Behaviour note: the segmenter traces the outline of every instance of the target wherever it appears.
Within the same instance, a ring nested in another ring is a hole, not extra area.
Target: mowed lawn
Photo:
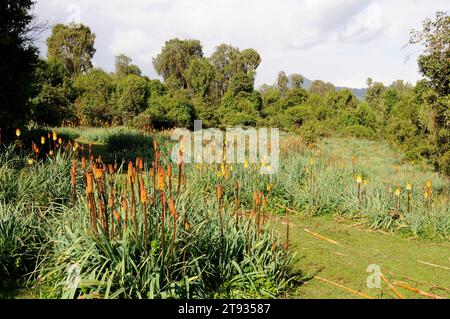
[[[316,217],[310,217],[300,213],[290,213],[290,239],[289,244],[291,250],[296,252],[296,267],[302,271],[304,283],[295,289],[289,297],[294,298],[365,298],[342,288],[315,278],[317,276],[360,292],[375,298],[398,298],[385,282],[381,281],[381,289],[367,289],[367,278],[372,273],[366,272],[368,266],[374,264],[379,265],[387,280],[391,283],[399,282],[413,288],[448,298],[450,297],[450,242],[434,242],[427,240],[410,238],[380,231],[374,231],[362,228],[355,223],[347,220],[337,220],[328,216]],[[398,286],[394,286],[400,294],[406,298],[428,298],[417,293],[411,292]],[[285,219],[278,217],[277,230],[285,237]],[[337,242],[336,244],[320,239],[305,231],[305,229]]]

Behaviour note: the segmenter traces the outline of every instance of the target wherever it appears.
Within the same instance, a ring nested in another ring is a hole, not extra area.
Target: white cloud
[[[339,34],[339,39],[346,41],[351,41],[366,42],[372,39],[376,36],[379,35],[382,28],[381,19],[381,11],[379,5],[376,3],[372,3],[360,13],[352,17],[348,23],[344,31]]]
[[[219,43],[228,43],[243,49],[251,46],[262,55],[262,64],[258,70],[257,84],[273,83],[279,70],[284,70],[288,73],[299,72],[313,79],[321,79],[340,85],[364,86],[366,78],[370,76],[388,83],[400,78],[413,82],[419,78],[414,58],[404,65],[404,59],[407,53],[400,48],[408,41],[409,29],[420,27],[421,21],[438,10],[450,10],[449,0],[297,0],[172,0],[136,0],[132,1],[114,0],[105,1],[95,0],[38,0],[35,11],[38,17],[51,23],[65,22],[73,16],[89,26],[97,36],[94,64],[112,71],[115,55],[122,52],[130,56],[146,75],[156,76],[152,66],[152,58],[159,52],[165,41],[174,37],[199,39],[203,44],[205,54],[209,55]],[[47,31],[39,43],[44,53]]]

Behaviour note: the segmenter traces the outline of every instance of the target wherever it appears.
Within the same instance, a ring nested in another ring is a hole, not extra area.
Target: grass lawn
[[[376,264],[381,267],[381,271],[390,282],[400,282],[412,287],[444,297],[450,297],[450,242],[434,242],[426,240],[410,238],[389,233],[358,228],[353,221],[335,220],[328,216],[316,217],[309,217],[299,213],[295,214],[290,213],[290,248],[296,252],[296,265],[304,274],[305,282],[292,293],[291,298],[361,298],[344,289],[314,278],[315,275],[363,293],[376,298],[396,298],[394,293],[382,280],[381,289],[367,289],[367,277],[371,274],[365,271],[369,265]],[[406,298],[427,298],[418,294],[396,286],[398,292]],[[317,238],[303,229],[314,232],[337,242],[338,245]],[[284,219],[279,219],[277,229],[284,234],[285,224]],[[448,268],[441,268],[424,264],[421,261]]]

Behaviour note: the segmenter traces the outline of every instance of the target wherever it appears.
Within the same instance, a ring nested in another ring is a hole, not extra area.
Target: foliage
[[[82,24],[77,24],[73,23],[68,25],[60,24],[53,25],[51,36],[47,40],[47,54],[48,58],[56,58],[62,62],[70,76],[76,77],[88,71],[92,68],[92,58],[96,51],[94,47],[96,35],[91,32],[90,28]]]
[[[113,105],[113,122],[120,125],[128,122],[133,118],[144,111],[147,107],[147,101],[150,95],[148,81],[147,79],[134,74],[131,74],[118,81],[116,88],[111,98],[111,105]]]
[[[0,128],[3,140],[7,137],[11,137],[12,128],[23,127],[29,118],[30,110],[27,102],[28,98],[31,94],[32,87],[33,71],[37,62],[37,50],[32,43],[33,39],[32,37],[33,33],[37,29],[33,22],[32,10],[34,1],[30,0],[8,0],[0,2],[0,50],[2,57],[0,65]]]
[[[92,69],[87,73],[80,76],[75,79],[74,84],[75,89],[79,91],[75,104],[77,114],[81,125],[100,125],[111,124],[114,114],[110,104],[111,97],[114,89],[114,83],[111,75],[100,69]]]

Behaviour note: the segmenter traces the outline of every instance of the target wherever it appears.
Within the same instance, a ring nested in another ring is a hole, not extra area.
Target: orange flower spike
[[[120,215],[118,210],[116,210],[114,214],[116,221],[119,222],[120,220]]]
[[[93,177],[92,173],[87,173],[86,176],[87,185],[86,190],[87,194],[92,194],[93,192]]]
[[[148,199],[148,197],[147,193],[145,189],[146,188],[141,186],[140,189],[141,189],[140,194],[141,203],[144,204],[146,204]]]
[[[133,174],[133,163],[130,161],[128,164],[128,177],[130,178]]]
[[[174,218],[177,217],[178,214],[177,213],[175,207],[174,199],[171,197],[170,196],[169,203],[169,209],[170,213]]]
[[[167,168],[167,175],[170,179],[172,176],[172,169],[170,163]]]
[[[223,192],[221,184],[218,184],[217,191],[218,200],[220,201],[222,200]]]
[[[163,191],[165,188],[165,173],[164,169],[160,166],[159,165],[158,172],[158,190]]]
[[[56,143],[57,139],[58,139],[56,130],[53,130],[52,137],[54,142],[55,141]]]
[[[82,166],[83,171],[84,170],[86,169],[86,159],[84,155],[82,158],[81,164]]]

